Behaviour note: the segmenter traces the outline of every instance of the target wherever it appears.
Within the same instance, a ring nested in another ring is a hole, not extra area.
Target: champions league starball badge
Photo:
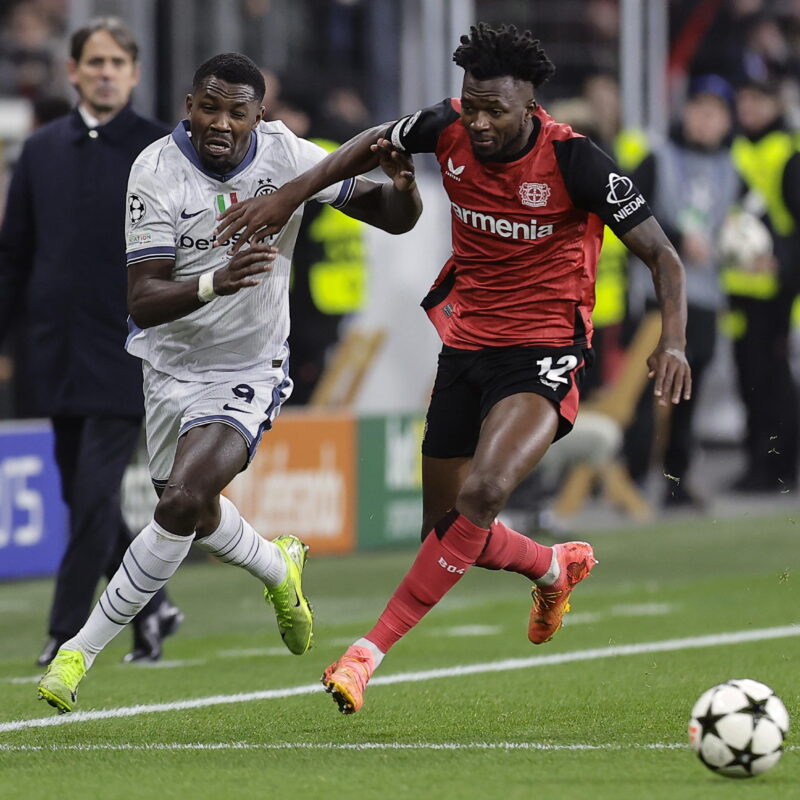
[[[128,208],[131,225],[134,226],[138,224],[144,216],[146,212],[146,207],[144,202],[138,194],[130,193],[128,199]]]

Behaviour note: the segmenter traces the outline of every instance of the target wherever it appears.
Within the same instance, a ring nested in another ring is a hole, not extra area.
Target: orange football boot
[[[340,659],[329,666],[324,672],[321,680],[327,692],[331,694],[338,705],[340,712],[344,714],[352,714],[359,710],[363,704],[363,697],[366,686],[375,669],[373,654],[368,648],[356,645],[351,645]]]
[[[532,592],[533,603],[530,614],[528,633],[529,640],[536,645],[549,641],[561,627],[564,614],[570,610],[569,600],[572,591],[577,584],[588,576],[596,562],[591,545],[585,542],[568,542],[554,545],[554,550],[560,566],[560,573],[558,578],[553,584],[545,586],[534,585]]]

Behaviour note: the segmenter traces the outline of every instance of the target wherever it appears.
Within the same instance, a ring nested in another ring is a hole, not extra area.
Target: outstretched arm
[[[685,356],[686,336],[686,296],[684,268],[675,250],[655,218],[649,217],[621,237],[624,244],[647,265],[651,271],[662,318],[662,331],[659,343],[647,361],[650,371],[648,377],[655,378],[654,393],[661,405],[676,404],[691,397],[691,372]]]
[[[397,151],[388,140],[381,138],[371,146],[372,152],[376,153],[381,167],[391,181],[377,182],[362,177],[358,178],[352,197],[341,210],[347,215],[394,234],[405,233],[413,228],[422,211],[422,201],[416,186],[413,160],[410,155]]]
[[[241,235],[230,249],[235,253],[247,240],[260,241],[280,231],[298,206],[323,189],[338,182],[370,171],[379,165],[380,155],[371,148],[393,123],[385,123],[358,134],[307,171],[270,194],[245,200],[232,206],[222,214],[216,231],[217,243],[229,241],[238,231]]]

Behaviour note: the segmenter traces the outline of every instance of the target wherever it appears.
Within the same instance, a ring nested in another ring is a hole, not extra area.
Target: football
[[[752,777],[763,773],[775,766],[782,754],[782,746],[789,727],[789,716],[784,704],[768,685],[750,679],[735,679],[712,687],[702,694],[693,707],[688,729],[690,744],[704,765],[714,772],[731,777]]]
[[[736,211],[728,215],[721,229],[719,237],[719,247],[722,258],[728,265],[738,269],[747,270],[758,257],[769,255],[772,251],[773,239],[768,229],[755,215],[741,211]]]

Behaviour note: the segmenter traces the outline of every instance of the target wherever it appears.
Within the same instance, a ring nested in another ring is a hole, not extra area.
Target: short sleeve
[[[387,137],[396,149],[409,153],[431,153],[435,152],[439,136],[443,130],[457,120],[460,116],[451,99],[446,99],[439,103],[420,110],[397,121],[388,131]]]
[[[351,199],[355,185],[355,179],[349,178],[323,189],[308,199],[329,204],[336,208],[341,208]],[[305,139],[297,138],[296,143],[298,150],[297,161],[298,175],[308,170],[327,156],[328,152],[318,145]]]
[[[130,172],[127,191],[125,228],[126,242],[126,258],[128,266],[152,259],[174,259],[176,254],[176,229],[173,215],[164,202],[165,192],[163,182],[157,181],[155,173],[152,169],[135,162]]]
[[[630,178],[626,176],[615,162],[587,137],[575,137],[567,140],[553,142],[558,163],[569,195],[575,207],[597,214],[619,237],[653,215],[644,197]]]

